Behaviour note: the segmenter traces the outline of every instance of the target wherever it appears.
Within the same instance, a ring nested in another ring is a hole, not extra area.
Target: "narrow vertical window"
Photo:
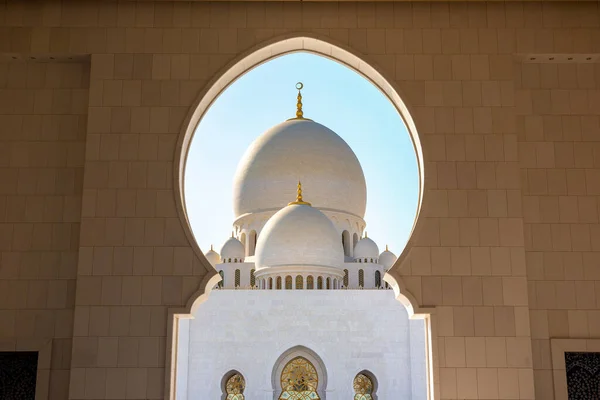
[[[309,275],[307,278],[307,289],[314,289],[314,280],[313,276]]]
[[[221,280],[218,284],[219,288],[222,288],[224,285],[225,280],[224,279],[224,274],[223,270],[220,270],[219,273],[220,277],[221,275]]]
[[[235,272],[235,287],[239,287],[240,285],[241,273],[239,269],[236,269]]]
[[[282,279],[279,275],[279,277],[277,277],[276,282],[276,289],[281,290],[282,288]]]
[[[380,271],[376,271],[375,274],[375,286],[378,288],[382,287],[381,286],[381,275]]]
[[[287,290],[291,290],[292,288],[292,277],[290,276],[286,276],[285,281],[285,289]]]
[[[349,284],[349,273],[348,269],[344,269],[344,274],[343,283],[344,287],[346,287],[347,288]]]
[[[361,268],[358,272],[359,287],[363,288],[364,286],[364,270],[362,269]]]
[[[254,287],[256,284],[255,273],[255,269],[251,269],[250,274],[250,283],[251,287]]]
[[[303,289],[303,277],[301,275],[297,275],[296,278],[296,289]]]
[[[323,279],[320,275],[317,279],[317,289],[321,290],[322,288],[323,290]]]
[[[273,279],[271,276],[268,281],[268,289],[271,289],[269,290],[273,289]]]
[[[331,280],[328,276],[328,278],[326,278],[326,289],[329,289],[327,290],[331,289]]]

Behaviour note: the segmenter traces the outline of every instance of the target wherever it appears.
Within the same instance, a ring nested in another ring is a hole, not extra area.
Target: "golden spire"
[[[211,244],[210,250],[213,251],[213,245]]]
[[[365,236],[363,237],[368,238],[367,232],[365,230]]]
[[[388,246],[386,243],[386,251],[389,251]]]
[[[298,89],[297,104],[296,118],[299,119],[303,119],[302,100],[301,90],[303,86],[302,82],[298,82],[296,85],[296,89]]]
[[[306,205],[310,206],[312,205],[308,202],[303,201],[302,192],[302,186],[300,181],[298,181],[297,190],[297,196],[296,201],[290,203],[287,205]]]
[[[310,119],[304,118],[303,113],[302,106],[303,106],[302,102],[302,98],[301,91],[303,88],[303,83],[299,81],[296,85],[296,89],[298,90],[297,100],[297,104],[296,117],[288,120],[309,120],[310,122]]]

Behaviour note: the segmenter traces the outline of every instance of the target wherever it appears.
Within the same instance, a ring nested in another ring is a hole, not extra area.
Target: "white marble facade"
[[[177,400],[222,399],[222,380],[232,370],[242,374],[246,381],[245,400],[276,400],[280,393],[279,379],[277,375],[278,359],[290,349],[315,355],[322,362],[320,380],[327,380],[320,399],[338,400],[353,399],[353,379],[359,372],[368,371],[376,382],[376,400],[427,400],[424,320],[410,320],[407,312],[389,290],[272,291],[256,290],[223,290],[211,292],[207,301],[198,308],[193,319],[183,321],[180,326],[179,354],[177,370]]]

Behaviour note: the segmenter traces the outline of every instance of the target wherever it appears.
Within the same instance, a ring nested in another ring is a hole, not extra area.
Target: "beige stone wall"
[[[40,365],[45,370],[40,393],[49,394],[51,399],[67,398],[70,367],[81,214],[81,201],[84,170],[89,78],[89,62],[47,63],[3,60],[0,64],[0,344],[0,350],[42,350]],[[48,339],[52,339],[50,354],[45,350]],[[50,373],[50,385],[45,384]]]
[[[553,391],[550,338],[600,338],[600,226],[598,218],[600,191],[600,64],[523,64],[518,85],[517,126],[518,130],[526,246],[533,357],[536,379],[536,398],[551,398]]]
[[[208,271],[194,254],[176,210],[173,163],[177,155],[176,143],[187,115],[205,84],[243,51],[282,34],[304,33],[337,43],[361,55],[392,80],[411,109],[424,147],[425,197],[418,234],[399,274],[420,306],[436,306],[433,324],[435,379],[439,399],[552,399],[549,337],[597,337],[600,304],[596,297],[600,250],[598,221],[600,186],[599,65],[574,61],[523,64],[523,55],[600,53],[600,15],[597,3],[246,3],[130,2],[82,1],[69,3],[41,2],[0,3],[0,54],[65,57],[91,54],[89,66],[79,57],[75,63],[20,61],[5,57],[0,67],[0,293],[10,293],[0,299],[0,340],[10,346],[33,339],[52,339],[50,398],[91,399],[163,399],[168,307],[183,307]]]

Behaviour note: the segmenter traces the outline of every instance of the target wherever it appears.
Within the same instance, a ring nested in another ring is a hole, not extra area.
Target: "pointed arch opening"
[[[414,124],[406,107],[394,87],[376,70],[351,52],[339,46],[334,46],[325,40],[304,36],[289,36],[261,45],[230,65],[228,70],[213,81],[204,92],[197,108],[188,117],[188,127],[179,139],[178,148],[183,150],[179,155],[176,173],[177,206],[184,230],[196,254],[208,272],[197,293],[193,295],[184,310],[170,310],[175,325],[169,327],[169,338],[174,350],[170,354],[170,365],[167,369],[172,375],[167,384],[168,399],[174,399],[177,392],[177,384],[173,374],[177,363],[176,339],[178,334],[177,322],[181,319],[188,318],[203,301],[217,282],[210,279],[217,274],[204,257],[191,232],[185,201],[183,199],[183,184],[182,174],[186,161],[186,153],[193,130],[206,110],[218,95],[232,82],[248,70],[275,57],[293,52],[304,51],[320,55],[340,62],[352,68],[377,86],[394,104],[409,128],[419,163],[420,178],[419,197],[419,205],[412,231],[416,229],[423,193],[422,189],[423,171],[421,148]],[[392,268],[392,274],[384,280],[392,285],[396,296],[406,307],[413,318],[429,318],[429,310],[420,308],[405,288],[399,277]],[[329,277],[325,283],[318,277],[317,288],[332,287]],[[286,288],[292,288],[293,280],[291,276],[286,276],[285,281]],[[398,259],[397,266],[406,256],[410,243]],[[427,381],[431,383],[430,389],[433,393],[433,381],[429,376]],[[278,277],[278,286],[283,286],[282,277]],[[354,237],[346,243],[354,247]],[[246,245],[248,247],[250,238],[246,236]],[[206,286],[209,282],[213,286]]]

